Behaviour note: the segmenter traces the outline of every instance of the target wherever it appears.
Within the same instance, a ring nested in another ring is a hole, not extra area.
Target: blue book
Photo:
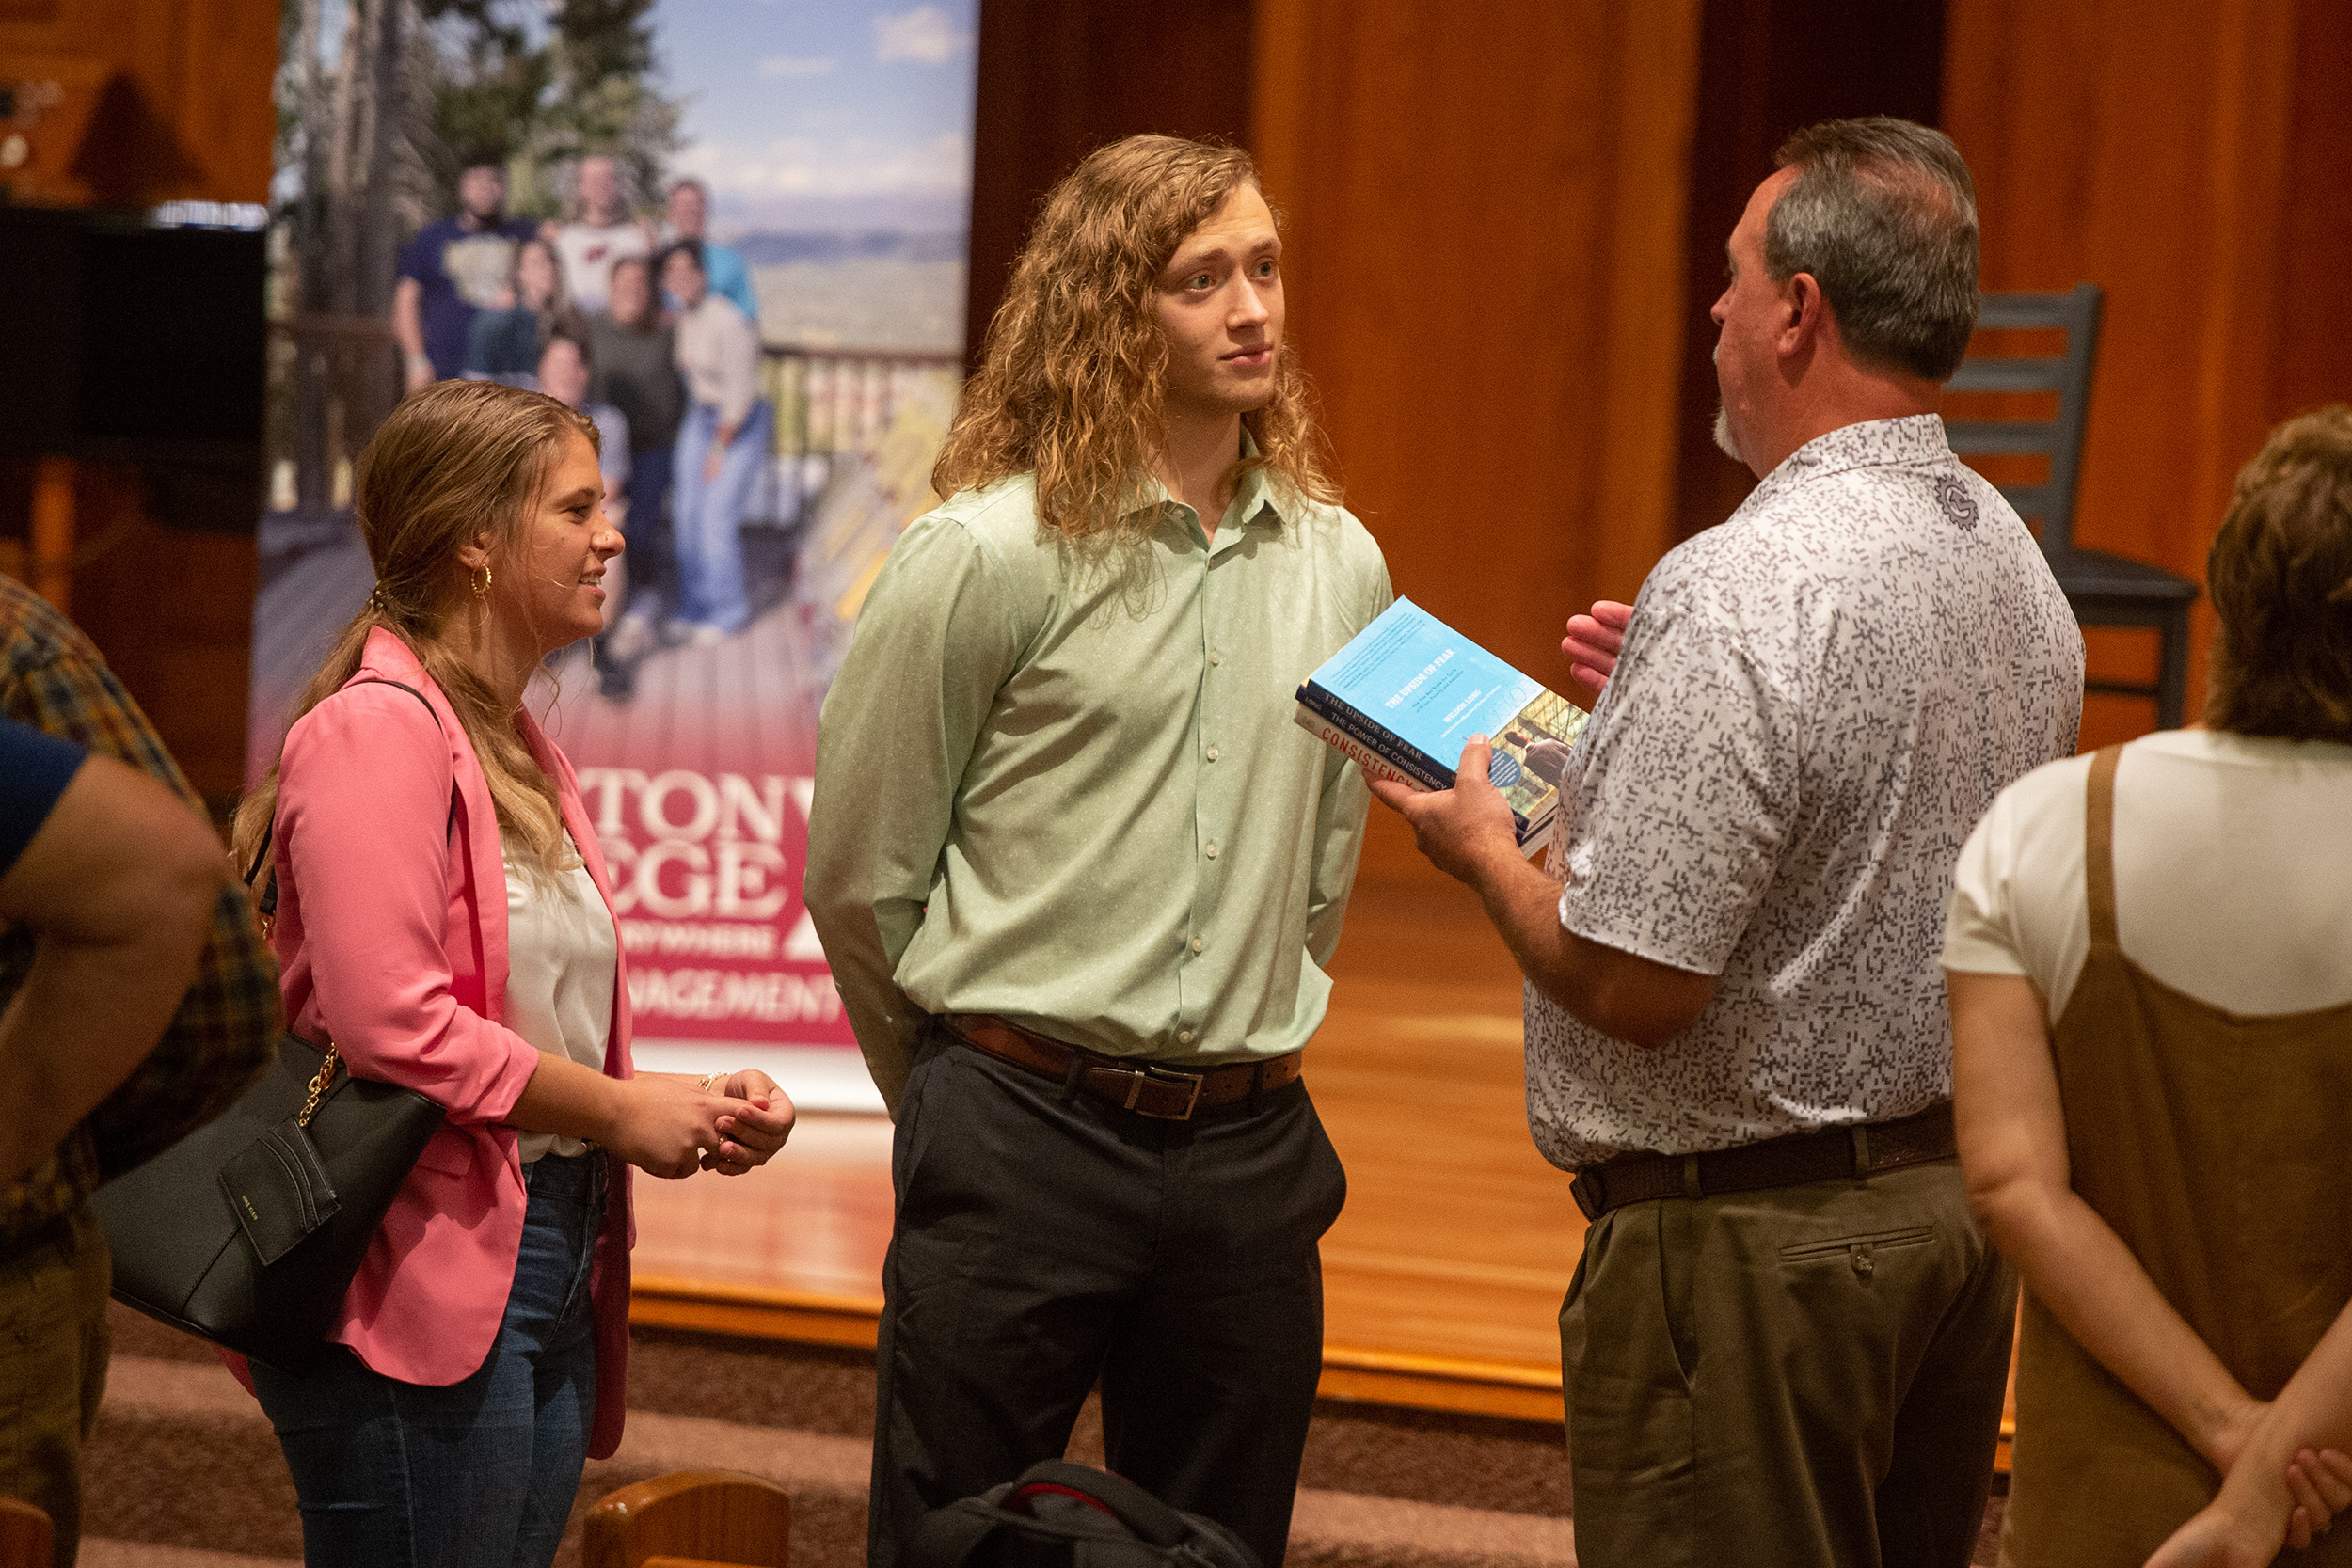
[[[1461,752],[1470,736],[1485,734],[1494,745],[1488,777],[1511,803],[1522,848],[1547,832],[1557,806],[1557,788],[1570,746],[1588,715],[1401,597],[1298,688],[1296,722],[1359,763],[1370,777],[1394,779],[1419,790],[1452,788]]]

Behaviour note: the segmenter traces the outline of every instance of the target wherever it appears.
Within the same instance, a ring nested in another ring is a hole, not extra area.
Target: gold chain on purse
[[[315,1114],[323,1097],[331,1083],[340,1059],[338,1048],[330,1041],[321,1067],[309,1085],[308,1093],[304,1106],[296,1117],[297,1125],[306,1129]]]

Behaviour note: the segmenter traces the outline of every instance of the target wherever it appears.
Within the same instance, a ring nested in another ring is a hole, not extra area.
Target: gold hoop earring
[[[491,568],[485,563],[479,570],[479,579],[470,581],[471,592],[477,597],[486,596],[492,582]]]

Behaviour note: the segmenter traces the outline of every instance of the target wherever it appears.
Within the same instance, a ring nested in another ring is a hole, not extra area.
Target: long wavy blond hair
[[[1162,446],[1168,345],[1152,314],[1152,289],[1182,241],[1216,213],[1237,189],[1259,184],[1250,155],[1237,147],[1160,135],[1137,135],[1097,149],[1048,194],[986,335],[982,367],[969,384],[931,479],[942,498],[1034,470],[1040,522],[1073,540],[1114,532],[1141,501],[1145,477]],[[1322,440],[1294,349],[1286,341],[1278,354],[1273,395],[1265,406],[1242,416],[1258,455],[1237,462],[1229,482],[1260,466],[1298,497],[1336,504],[1340,490],[1323,467]]]
[[[484,532],[490,534],[492,573],[522,570],[519,558],[531,508],[573,435],[598,442],[594,422],[551,397],[495,383],[444,380],[403,401],[354,464],[355,514],[378,580],[372,599],[347,625],[288,716],[288,728],[358,673],[370,633],[380,626],[406,643],[454,709],[485,775],[501,829],[522,841],[528,868],[554,874],[570,863],[556,786],[522,740],[513,711],[466,660],[451,632],[471,600],[459,548]],[[276,764],[240,804],[231,825],[238,868],[250,864],[276,810],[279,768]]]

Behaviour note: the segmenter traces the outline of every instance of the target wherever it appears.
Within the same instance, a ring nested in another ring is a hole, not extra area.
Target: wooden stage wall
[[[1948,0],[1945,125],[1969,160],[1979,189],[1987,289],[2065,289],[2087,279],[2107,290],[2106,319],[2087,437],[2076,531],[2082,544],[2142,559],[2199,581],[2237,471],[2278,420],[2352,395],[2352,7],[2340,0],[2266,0],[2221,6],[2196,0]],[[2153,634],[2102,630],[2090,637],[2093,677],[2153,678]],[[2145,704],[2094,694],[2086,705],[2086,749],[2148,729]],[[2201,705],[2213,616],[2201,601],[2195,613],[2190,712]]]
[[[1907,90],[1900,58],[1851,56],[1796,41],[1852,8],[1779,0],[1573,0],[1540,8],[1496,3],[1434,7],[1408,0],[1259,0],[1252,138],[1286,227],[1293,333],[1317,386],[1352,504],[1382,542],[1397,589],[1556,686],[1566,678],[1556,645],[1561,621],[1596,596],[1628,597],[1680,531],[1719,518],[1743,491],[1676,444],[1677,356],[1713,340],[1703,304],[1713,293],[1689,258],[1719,254],[1722,235],[1685,230],[1694,173],[1753,158],[1815,112],[1865,112]],[[2042,4],[2028,0],[1949,0],[1875,46],[1942,50],[1942,122],[1969,158],[1980,189],[1988,289],[2107,288],[2108,311],[2083,471],[2078,537],[2198,579],[2235,472],[2277,420],[2352,393],[2352,8],[2341,0]],[[1773,79],[1751,125],[1694,103],[1704,59],[1746,58]],[[2103,630],[2090,639],[2096,673],[2153,674],[2153,634]],[[2149,704],[2101,695],[2087,712],[2088,746],[2151,728]],[[1365,867],[1380,877],[1422,875],[1393,818],[1375,822]],[[2211,614],[2200,606],[2191,703],[2201,703]],[[1712,516],[1679,516],[1678,496],[1720,493]],[[1728,141],[1695,145],[1694,126]]]
[[[1675,420],[1683,337],[1683,212],[1699,22],[1697,0],[1632,5],[1433,7],[1407,0],[1260,0],[1252,107],[1255,146],[1272,198],[1285,214],[1290,331],[1317,387],[1351,506],[1382,544],[1395,589],[1554,688],[1568,689],[1559,641],[1565,614],[1599,596],[1629,598],[1672,537]],[[1363,864],[1376,879],[1425,875],[1396,818],[1378,812]]]
[[[134,208],[176,198],[260,204],[268,200],[277,115],[270,92],[278,63],[280,9],[272,0],[0,0],[0,81],[54,75],[72,87],[85,79],[104,84],[63,185],[53,189],[45,180],[40,200]]]
[[[41,199],[135,209],[174,198],[258,204],[268,200],[277,116],[270,90],[277,67],[280,7],[272,0],[0,0],[0,83],[53,77],[73,84],[101,84],[61,183],[40,156]],[[175,531],[168,505],[131,465],[81,463],[71,475],[77,554],[64,603],[137,699],[199,792],[225,806],[242,785],[251,612],[259,568],[253,537]],[[24,575],[34,490],[31,462],[0,460],[0,563]],[[154,373],[172,373],[168,345],[158,345]],[[56,134],[35,125],[36,144]]]

